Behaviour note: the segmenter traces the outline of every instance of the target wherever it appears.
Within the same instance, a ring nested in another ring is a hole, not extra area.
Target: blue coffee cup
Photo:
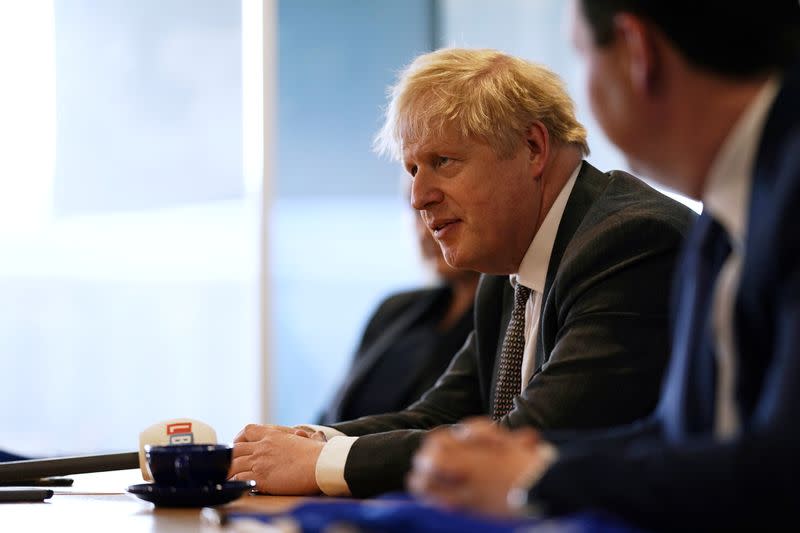
[[[144,445],[145,455],[152,477],[157,484],[182,487],[218,484],[226,481],[232,458],[232,446],[220,444],[175,444],[163,446]]]

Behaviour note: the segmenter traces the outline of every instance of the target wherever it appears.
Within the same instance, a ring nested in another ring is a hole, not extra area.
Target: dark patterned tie
[[[492,415],[494,420],[498,420],[510,412],[513,406],[513,399],[521,392],[521,372],[525,342],[524,330],[525,326],[525,311],[527,302],[532,290],[518,283],[515,290],[513,311],[502,346]]]

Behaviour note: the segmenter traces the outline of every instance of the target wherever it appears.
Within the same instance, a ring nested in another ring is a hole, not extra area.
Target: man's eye
[[[445,166],[453,160],[448,157],[444,156],[439,156],[436,161],[436,165],[439,167]]]
[[[407,172],[413,177],[416,175],[418,168],[416,165],[411,165],[407,167]]]

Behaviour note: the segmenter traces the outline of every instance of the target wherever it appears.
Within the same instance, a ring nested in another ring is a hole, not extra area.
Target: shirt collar
[[[728,233],[734,246],[741,248],[744,241],[753,169],[758,144],[768,112],[777,94],[779,87],[779,76],[772,76],[764,85],[755,98],[744,111],[726,138],[711,165],[703,198],[704,209],[708,209],[712,216],[719,221]]]
[[[555,200],[540,227],[536,233],[519,267],[518,273],[510,275],[512,285],[516,286],[517,282],[539,293],[543,293],[550,257],[560,222],[570,195],[582,165],[582,162],[575,169]]]

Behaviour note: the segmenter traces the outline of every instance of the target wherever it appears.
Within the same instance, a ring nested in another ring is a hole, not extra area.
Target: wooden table
[[[195,533],[212,533],[259,532],[284,533],[297,530],[264,525],[255,530],[249,527],[246,521],[237,521],[232,528],[218,526],[204,517],[202,509],[159,508],[126,492],[126,486],[143,482],[139,470],[70,476],[76,480],[72,488],[54,488],[56,494],[44,503],[0,503],[0,533],[33,532],[71,532],[136,533],[140,532]],[[246,494],[233,502],[213,509],[223,510],[252,510],[277,512],[289,510],[300,502],[313,500],[335,502],[334,498],[316,498],[268,496]],[[610,531],[631,531],[618,522],[606,522],[603,517],[577,518],[550,519],[542,522],[542,529],[526,526],[526,531],[567,532]],[[386,501],[374,500],[370,505],[384,505]]]
[[[130,485],[143,482],[139,470],[124,471],[70,476],[75,479],[74,486],[68,488],[54,487],[55,495],[44,503],[0,503],[0,532],[101,532],[116,533],[139,532],[202,532],[223,531],[203,518],[200,509],[177,509],[159,508],[126,492],[125,488]],[[226,505],[226,507],[279,511],[289,509],[305,498],[291,497],[265,496],[246,494],[237,500]]]

